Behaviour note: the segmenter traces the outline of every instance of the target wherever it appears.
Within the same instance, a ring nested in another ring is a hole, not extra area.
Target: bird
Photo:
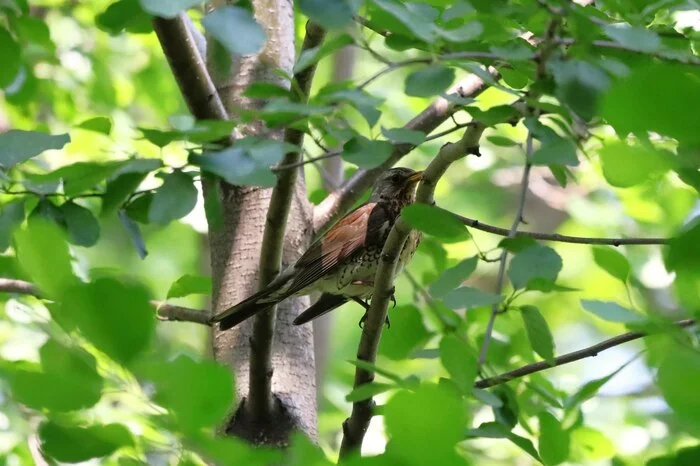
[[[293,325],[302,325],[341,306],[351,300],[365,307],[365,313],[360,322],[361,327],[366,318],[369,305],[366,300],[371,298],[374,287],[374,280],[384,244],[403,207],[415,202],[416,187],[424,172],[402,167],[394,167],[382,173],[373,186],[368,200],[344,216],[314,242],[297,261],[289,266],[260,291],[211,318],[211,324],[218,323],[220,330],[227,330],[290,297],[307,295],[316,292],[321,292],[320,299],[293,320]],[[420,241],[421,235],[417,230],[412,230],[399,256],[397,273],[410,261]],[[392,301],[396,304],[392,293]]]

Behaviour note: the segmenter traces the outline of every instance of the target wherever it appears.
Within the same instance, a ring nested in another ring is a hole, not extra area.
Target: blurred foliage
[[[700,307],[700,171],[700,69],[697,55],[700,24],[698,0],[602,0],[588,6],[566,0],[424,0],[300,0],[295,18],[298,40],[307,16],[330,29],[326,43],[299,56],[294,71],[320,63],[308,105],[297,103],[292,90],[258,82],[245,92],[267,103],[231,122],[195,121],[189,115],[151,27],[150,14],[172,17],[187,7],[193,22],[230,53],[255,53],[266,39],[245,2],[204,15],[197,0],[96,0],[89,2],[0,0],[0,277],[31,280],[44,298],[0,291],[5,310],[0,325],[0,461],[31,465],[42,453],[50,463],[93,460],[103,464],[279,464],[281,454],[212,435],[234,403],[232,374],[209,359],[206,330],[195,324],[157,322],[150,298],[202,308],[211,289],[204,236],[219,207],[201,201],[201,176],[217,177],[231,183],[270,186],[276,181],[271,168],[291,148],[281,142],[248,136],[225,148],[216,143],[239,124],[258,119],[271,127],[291,125],[308,131],[303,155],[317,157],[329,148],[341,148],[348,172],[382,164],[396,143],[418,145],[401,163],[424,169],[443,143],[459,138],[459,131],[432,138],[400,127],[457,81],[476,72],[492,85],[476,99],[456,99],[457,112],[435,132],[458,129],[474,117],[488,126],[478,158],[470,156],[451,167],[435,190],[438,207],[415,206],[406,219],[427,233],[409,270],[397,279],[397,306],[381,343],[376,383],[352,389],[360,310],[353,305],[332,315],[328,367],[322,368],[319,448],[299,435],[286,454],[285,465],[322,465],[335,458],[350,401],[375,396],[380,407],[365,440],[364,452],[381,456],[351,459],[348,464],[542,464],[700,465],[700,357],[696,332],[677,329],[671,321],[699,317]],[[462,225],[449,211],[495,225],[511,225],[516,211],[528,136],[535,143],[524,220],[529,230],[592,237],[670,237],[669,246],[606,247],[503,239]],[[474,389],[474,380],[591,345],[628,327],[661,333],[584,360],[486,390]],[[350,43],[357,51],[356,81],[332,82],[331,55]],[[490,308],[502,305],[482,375],[477,362]],[[310,200],[323,200],[323,168],[311,163],[304,167]],[[496,259],[504,248],[511,253],[504,293],[495,293]],[[547,57],[522,35],[528,31],[541,40],[554,24]],[[494,65],[502,76],[495,82],[478,65]],[[520,100],[532,107],[523,115],[509,104]],[[353,24],[353,14],[361,15],[365,28]]]

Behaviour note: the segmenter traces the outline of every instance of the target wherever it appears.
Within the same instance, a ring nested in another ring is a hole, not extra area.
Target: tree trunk
[[[245,407],[249,392],[249,364],[253,331],[252,319],[224,333],[213,328],[213,352],[216,360],[230,365],[236,376],[236,388],[239,404],[225,431],[259,444],[286,445],[292,429],[301,431],[314,440],[317,436],[313,341],[312,326],[292,326],[292,319],[310,304],[308,298],[288,299],[279,306],[272,353],[272,407],[270,415],[263,420]],[[220,312],[256,291],[261,245],[271,190],[223,185],[221,190],[223,209],[223,226],[218,229],[211,228],[209,233],[213,281],[213,309]],[[269,35],[265,48],[256,56],[234,57],[230,69],[217,69],[212,59],[213,47],[208,47],[210,72],[229,114],[235,117],[236,109],[261,104],[242,97],[242,92],[253,82],[263,81],[286,85],[274,71],[278,67],[290,75],[295,56],[293,11],[291,0],[254,0],[253,4],[257,20]],[[292,262],[308,247],[312,233],[312,216],[303,179],[299,177],[286,231],[283,255],[283,266]],[[259,133],[263,125],[254,123],[244,128],[237,128],[238,136]],[[281,131],[271,135],[276,138],[282,138]],[[208,190],[207,195],[217,195],[215,190]]]

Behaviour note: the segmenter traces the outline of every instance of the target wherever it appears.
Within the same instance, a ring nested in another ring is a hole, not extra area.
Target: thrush
[[[415,201],[415,187],[423,174],[408,168],[397,167],[388,170],[375,182],[369,200],[343,217],[311,245],[303,255],[263,289],[237,304],[213,317],[212,322],[219,322],[221,330],[229,329],[256,314],[268,309],[289,297],[307,295],[314,292],[322,292],[317,302],[303,312],[292,322],[296,325],[304,324],[341,306],[350,300],[356,301],[368,310],[367,299],[371,297],[374,287],[374,280],[384,244],[403,207]],[[400,253],[397,273],[412,257],[420,240],[420,233],[413,230]],[[366,313],[360,324],[366,319]]]

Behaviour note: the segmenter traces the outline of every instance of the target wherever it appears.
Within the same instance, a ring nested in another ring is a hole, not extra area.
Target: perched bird
[[[415,188],[423,174],[410,169],[397,167],[387,171],[375,182],[369,200],[342,218],[317,240],[309,248],[295,263],[286,269],[266,287],[243,301],[213,317],[211,322],[219,322],[221,330],[226,330],[292,296],[301,296],[316,292],[322,293],[318,301],[299,315],[293,323],[299,326],[344,304],[349,300],[356,301],[368,311],[369,307],[365,300],[373,293],[375,275],[385,241],[402,208],[415,200]],[[420,233],[414,230],[408,238],[399,258],[399,267],[403,267],[412,257],[420,240]]]

